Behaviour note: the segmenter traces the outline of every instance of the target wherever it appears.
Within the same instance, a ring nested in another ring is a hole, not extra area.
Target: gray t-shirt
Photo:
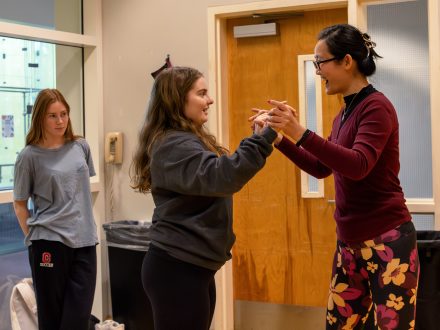
[[[27,221],[30,231],[25,240],[26,245],[30,245],[32,240],[38,240],[42,239],[61,242],[69,247],[76,248],[96,245],[98,241],[92,209],[91,193],[89,177],[95,175],[94,168],[89,146],[85,140],[81,138],[54,149],[47,149],[32,145],[28,145],[20,152],[15,163],[14,184],[14,200],[27,200],[31,198],[34,205],[34,213]]]

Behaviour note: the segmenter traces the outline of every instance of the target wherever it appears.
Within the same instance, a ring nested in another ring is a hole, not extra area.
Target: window
[[[316,75],[313,62],[315,59],[313,54],[309,55],[298,55],[298,77],[299,99],[300,123],[318,134],[322,136],[322,129],[323,125],[322,120],[322,103],[321,78]],[[315,178],[304,171],[301,171],[301,196],[304,198],[320,198],[324,197],[324,180]]]
[[[0,204],[0,256],[2,255],[11,253],[23,250],[24,246],[23,245],[24,236],[17,222],[13,209],[12,204],[8,203],[9,204]]]
[[[0,42],[0,117],[1,133],[0,148],[1,152],[0,159],[0,190],[12,189],[13,173],[13,165],[18,154],[25,144],[25,137],[30,125],[32,107],[39,90],[46,88],[58,88],[63,93],[71,107],[71,118],[73,127],[76,134],[83,135],[83,78],[83,55],[82,48],[5,37],[1,37]]]
[[[10,22],[62,31],[76,33],[82,33],[82,0],[32,0],[2,0],[0,15],[0,20]]]
[[[367,6],[367,15],[368,31],[377,45],[378,52],[383,58],[378,60],[377,73],[372,77],[371,81],[375,87],[386,95],[394,105],[399,116],[400,150],[400,180],[411,211],[416,228],[420,230],[434,230],[434,209],[424,212],[414,207],[422,204],[433,203],[433,178],[431,132],[430,78],[429,55],[428,24],[428,9],[426,0],[418,0],[374,5]]]

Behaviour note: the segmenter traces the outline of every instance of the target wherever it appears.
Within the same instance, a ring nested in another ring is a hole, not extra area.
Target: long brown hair
[[[74,135],[71,123],[70,116],[70,107],[61,92],[56,89],[43,89],[38,94],[33,107],[32,112],[31,125],[29,130],[26,136],[26,145],[34,145],[38,144],[44,140],[44,123],[46,114],[48,109],[50,105],[56,102],[61,102],[66,108],[69,118],[64,136],[66,141],[71,141],[76,140],[79,136]]]
[[[173,67],[163,71],[157,76],[153,86],[149,103],[145,121],[139,135],[138,146],[133,158],[130,173],[133,188],[138,191],[144,193],[151,191],[151,171],[150,166],[152,145],[161,138],[168,132],[173,130],[190,132],[198,136],[205,146],[218,155],[226,154],[227,150],[218,144],[214,136],[208,133],[205,128],[194,125],[192,121],[184,116],[184,112],[187,96],[196,81],[203,76],[198,70],[187,67]]]

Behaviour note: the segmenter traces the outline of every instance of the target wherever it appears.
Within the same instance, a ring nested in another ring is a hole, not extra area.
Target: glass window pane
[[[317,131],[317,115],[316,94],[315,79],[316,75],[316,71],[312,61],[305,61],[305,76],[306,98],[306,116],[307,128],[313,131]]]
[[[401,166],[400,177],[406,198],[433,198],[432,175],[431,120],[430,109],[429,64],[427,1],[423,0],[412,1],[368,6],[368,31],[372,38],[377,44],[377,51],[383,58],[378,60],[378,71],[370,80],[376,88],[390,98],[398,113],[400,125],[400,138]]]
[[[24,244],[24,235],[19,225],[13,209],[12,203],[8,204],[0,204],[0,256],[6,254],[19,251],[25,250],[26,248]]]
[[[316,71],[312,61],[305,61],[305,78],[306,100],[306,118],[307,128],[313,131],[317,132],[317,116],[316,93],[315,81]],[[308,192],[319,192],[319,180],[311,175],[308,175]]]
[[[12,204],[0,204],[0,308],[1,322],[0,329],[11,329],[11,326],[9,314],[4,312],[9,311],[9,299],[14,285],[22,279],[31,277],[31,273],[28,256],[28,251],[24,244],[24,236],[19,226],[13,210]]]
[[[25,137],[30,124],[32,105],[39,91],[45,88],[58,88],[64,95],[71,108],[71,119],[75,134],[83,135],[83,68],[83,50],[80,48],[4,37],[0,37],[0,124],[1,128],[0,151],[0,190],[11,189],[13,182],[13,166],[17,155],[25,145]]]
[[[412,216],[414,225],[417,231],[418,230],[434,230],[434,214],[417,214],[413,213]]]
[[[46,28],[62,31],[82,34],[82,0],[1,0],[0,20],[9,22]]]

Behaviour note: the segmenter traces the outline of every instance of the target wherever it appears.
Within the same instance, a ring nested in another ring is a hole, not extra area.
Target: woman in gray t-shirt
[[[96,279],[96,254],[97,234],[93,216],[89,178],[95,174],[89,146],[84,139],[74,135],[69,115],[70,107],[61,93],[55,89],[44,89],[38,95],[33,108],[31,126],[26,137],[26,146],[17,157],[14,175],[14,209],[20,225],[26,237],[25,242],[29,250],[29,257],[37,302],[39,329],[87,329],[93,301]],[[29,197],[33,204],[33,213],[28,208]]]

